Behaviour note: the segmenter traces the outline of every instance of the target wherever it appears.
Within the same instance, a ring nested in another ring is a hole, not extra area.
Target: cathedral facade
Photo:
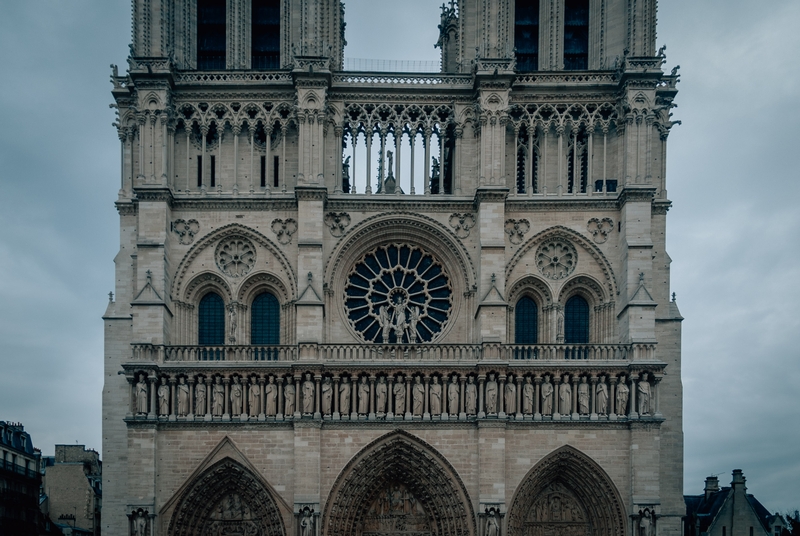
[[[371,72],[346,69],[344,7],[340,0],[132,0],[132,45],[126,73],[111,74],[121,154],[116,292],[106,310],[103,403],[103,532],[135,535],[364,536],[679,536],[684,511],[680,315],[669,287],[670,259],[664,248],[668,197],[664,165],[678,70],[665,74],[665,50],[655,50],[656,0],[458,0],[442,7],[441,18],[418,23],[440,26],[441,72]]]

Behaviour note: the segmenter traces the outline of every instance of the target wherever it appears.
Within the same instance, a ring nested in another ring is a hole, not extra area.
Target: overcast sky
[[[727,486],[732,468],[743,468],[750,490],[772,511],[800,508],[800,130],[800,66],[800,3],[796,0],[670,0],[660,2],[658,45],[667,44],[668,67],[680,64],[682,77],[675,115],[684,124],[674,128],[669,141],[668,189],[674,205],[669,214],[668,250],[673,260],[672,283],[683,317],[683,379],[685,391],[685,492],[700,494],[705,476],[716,473]],[[130,2],[121,0],[0,0],[0,289],[0,420],[21,421],[44,454],[52,454],[56,443],[80,443],[101,450],[102,317],[113,282],[119,223],[114,204],[119,182],[119,143],[112,125],[109,63],[124,65],[130,39]],[[439,0],[347,0],[348,58],[435,60]]]

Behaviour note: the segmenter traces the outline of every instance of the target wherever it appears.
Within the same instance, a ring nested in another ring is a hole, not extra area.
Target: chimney
[[[741,469],[734,469],[732,475],[732,480],[731,485],[734,490],[737,490],[741,488],[743,492],[746,491],[745,478]]]
[[[719,482],[717,477],[712,475],[706,478],[705,483],[705,498],[708,499],[712,493],[719,491]]]

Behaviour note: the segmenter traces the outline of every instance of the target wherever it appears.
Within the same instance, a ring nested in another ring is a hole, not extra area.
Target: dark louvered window
[[[589,0],[565,0],[564,25],[564,70],[588,70],[589,17]]]
[[[585,299],[579,296],[573,296],[567,302],[565,307],[564,322],[564,326],[565,342],[569,344],[587,344],[589,341],[589,306]]]
[[[220,70],[226,68],[226,0],[197,0],[197,69],[202,70]]]
[[[515,315],[515,344],[537,344],[538,322],[538,314],[537,305],[535,301],[529,297],[525,296],[518,301],[514,311]]]
[[[539,0],[515,0],[515,33],[516,65],[517,71],[538,71],[539,33]]]
[[[252,34],[251,65],[253,69],[266,70],[280,68],[280,0],[252,0]]]
[[[199,345],[206,346],[220,345],[224,344],[225,328],[225,307],[222,299],[217,293],[208,293],[200,301],[198,314],[199,320]]]
[[[269,293],[262,293],[257,296],[253,302],[251,310],[251,344],[258,345],[275,345],[280,344],[280,307],[277,298],[273,295]]]

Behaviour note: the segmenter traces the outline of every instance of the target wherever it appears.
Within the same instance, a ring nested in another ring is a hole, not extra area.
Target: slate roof
[[[732,487],[722,487],[719,491],[713,492],[706,498],[705,494],[699,495],[685,495],[686,515],[684,522],[685,536],[700,536],[700,533],[707,532],[728,497],[732,492]],[[765,530],[770,533],[770,524],[774,516],[751,494],[746,494],[747,499]]]

